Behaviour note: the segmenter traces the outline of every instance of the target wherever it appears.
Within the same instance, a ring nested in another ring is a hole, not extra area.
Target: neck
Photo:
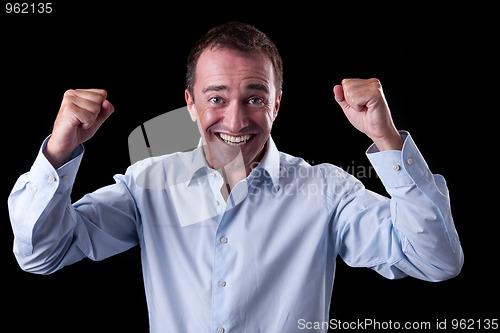
[[[267,142],[259,153],[250,163],[246,164],[242,163],[244,161],[240,161],[240,163],[229,163],[225,165],[216,165],[216,163],[212,163],[207,159],[209,163],[213,168],[218,170],[222,175],[224,180],[224,184],[221,188],[221,192],[226,202],[230,193],[236,184],[247,177],[253,169],[257,166],[264,155],[266,150]]]
[[[234,170],[230,168],[223,167],[219,170],[222,175],[224,180],[224,184],[221,188],[221,193],[226,201],[227,201],[230,193],[236,184],[247,177],[249,173],[247,173],[245,169],[241,168]]]

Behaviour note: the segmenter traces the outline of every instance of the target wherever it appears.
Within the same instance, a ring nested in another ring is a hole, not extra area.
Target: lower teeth
[[[229,142],[225,140],[223,141],[228,144],[233,146],[237,146],[245,144],[248,141],[243,141],[238,143],[234,142]]]

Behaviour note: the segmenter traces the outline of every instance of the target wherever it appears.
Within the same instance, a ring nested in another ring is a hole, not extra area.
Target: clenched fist
[[[384,96],[381,84],[377,79],[370,79],[366,80],[360,79],[344,79],[341,85],[334,86],[335,99],[341,107],[349,121],[355,128],[364,133],[376,144],[380,151],[389,150],[402,150],[403,141],[393,123],[389,108]]]
[[[52,133],[44,153],[47,158],[56,169],[68,161],[73,151],[77,146],[91,138],[96,132],[105,120],[111,115],[114,110],[112,105],[107,99],[107,91],[99,89],[78,89],[76,90],[69,90],[65,92],[58,115],[55,121]]]

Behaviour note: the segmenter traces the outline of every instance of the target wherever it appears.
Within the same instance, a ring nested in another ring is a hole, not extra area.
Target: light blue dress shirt
[[[41,150],[30,171],[19,178],[9,198],[10,216],[14,233],[14,253],[22,269],[33,273],[48,274],[87,257],[93,260],[101,260],[140,244],[151,332],[288,332],[303,332],[304,323],[327,322],[335,271],[336,258],[339,254],[347,264],[354,267],[368,267],[393,280],[408,275],[428,281],[438,281],[454,277],[461,271],[463,254],[451,214],[448,191],[443,177],[431,173],[409,134],[402,132],[405,142],[402,151],[379,152],[375,146],[369,148],[367,155],[391,197],[387,198],[369,191],[356,179],[341,169],[329,164],[311,166],[303,160],[278,151],[271,137],[263,159],[247,178],[235,185],[226,203],[220,192],[223,181],[221,174],[207,165],[201,146],[192,151],[143,160],[129,167],[125,174],[115,176],[116,184],[102,188],[71,205],[70,193],[83,153],[83,147],[77,148],[71,161],[55,170],[47,160]]]

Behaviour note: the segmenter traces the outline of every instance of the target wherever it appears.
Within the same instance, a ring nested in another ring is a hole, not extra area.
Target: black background
[[[494,95],[479,92],[491,83],[479,80],[475,73],[493,41],[483,37],[491,32],[484,17],[488,9],[448,8],[439,10],[414,3],[382,8],[378,5],[338,5],[335,1],[322,5],[295,1],[284,4],[257,3],[187,2],[163,4],[144,1],[107,3],[91,1],[67,3],[56,1],[51,14],[6,14],[2,5],[0,38],[2,65],[0,103],[3,126],[2,159],[4,167],[2,193],[5,203],[2,211],[1,236],[3,325],[20,331],[83,332],[133,331],[145,332],[149,329],[138,247],[100,263],[85,260],[49,276],[31,275],[20,270],[12,253],[12,239],[6,200],[18,176],[29,170],[43,140],[49,134],[65,90],[72,88],[104,88],[116,111],[95,136],[85,144],[86,152],[71,196],[75,201],[86,193],[113,182],[112,175],[125,172],[129,162],[127,135],[141,123],[170,110],[184,106],[185,62],[191,46],[202,34],[215,25],[233,20],[254,24],[276,42],[284,61],[284,80],[282,104],[272,134],[280,150],[316,163],[328,162],[344,167],[370,165],[364,154],[371,141],[351,127],[333,98],[332,87],[346,77],[380,78],[397,128],[409,130],[433,172],[443,174],[448,182],[454,218],[465,255],[463,271],[457,278],[441,283],[430,283],[408,278],[390,281],[369,270],[349,268],[339,258],[329,317],[343,321],[362,320],[431,322],[434,328],[437,320],[466,319],[498,319],[498,288],[494,280],[498,270],[496,244],[498,218],[495,214],[495,205],[484,199],[495,195],[498,160],[493,149],[487,155],[483,149],[493,145],[485,126],[494,122]],[[368,188],[385,194],[378,178],[361,178]]]

